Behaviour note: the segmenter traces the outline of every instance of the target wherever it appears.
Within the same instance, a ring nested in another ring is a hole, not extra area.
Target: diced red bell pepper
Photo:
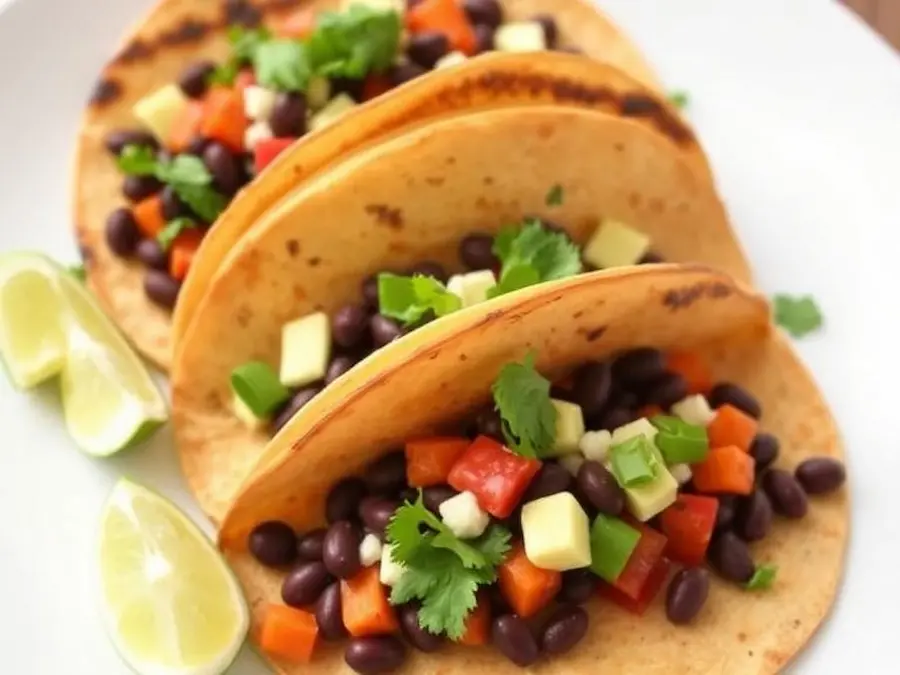
[[[627,611],[640,616],[644,614],[647,609],[664,585],[668,577],[671,565],[670,561],[663,557],[658,560],[656,564],[650,571],[638,597],[633,598],[605,582],[601,582],[600,589],[600,595],[612,601]]]
[[[364,102],[373,99],[387,92],[393,88],[393,83],[387,75],[373,73],[368,76],[364,83],[362,95]]]
[[[295,142],[297,138],[273,138],[263,140],[257,143],[254,150],[254,166],[257,173],[261,172],[265,168],[282,152]]]
[[[641,537],[622,572],[612,585],[626,596],[638,601],[644,591],[654,569],[662,558],[667,544],[667,538],[662,534],[649,526],[629,519],[629,524],[640,531]]]
[[[477,43],[473,27],[461,4],[455,0],[421,0],[408,9],[406,15],[406,23],[411,32],[418,33],[434,31],[446,35],[450,43],[451,50],[459,51],[469,56],[475,53]]]
[[[184,280],[202,243],[203,233],[195,227],[183,231],[176,237],[170,248],[169,273],[175,280]]]
[[[457,642],[462,645],[469,646],[479,646],[487,644],[490,639],[491,613],[490,602],[486,593],[482,592],[478,596],[477,605],[466,618],[464,635]]]
[[[668,557],[688,566],[695,566],[703,564],[708,546],[714,530],[719,503],[715,497],[686,494],[681,494],[672,505],[662,512],[660,516],[661,530],[668,540],[666,551]]]
[[[407,479],[410,487],[426,487],[446,483],[450,471],[459,458],[471,443],[470,439],[458,437],[431,437],[407,441],[405,448],[405,454],[407,462]]]
[[[541,465],[539,461],[522,457],[513,453],[496,440],[486,436],[478,436],[456,462],[448,475],[448,483],[458,491],[469,491],[475,494],[480,506],[490,514],[500,519],[508,517],[519,503],[530,482],[540,469]]]
[[[688,394],[707,394],[713,385],[712,373],[707,363],[698,355],[692,352],[673,351],[666,354],[666,369],[682,376],[688,384]]]

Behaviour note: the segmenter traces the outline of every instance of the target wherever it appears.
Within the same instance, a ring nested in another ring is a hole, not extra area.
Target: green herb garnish
[[[318,16],[315,29],[306,42],[307,51],[312,70],[318,75],[363,79],[368,73],[384,71],[391,67],[399,49],[401,30],[401,19],[396,11],[379,10],[363,4],[353,4],[345,12],[323,12]]]
[[[290,392],[280,381],[277,373],[267,363],[255,361],[240,365],[233,370],[231,376],[231,385],[236,394],[257,418],[262,419],[268,416],[280,405],[290,398]]]
[[[794,337],[799,338],[819,329],[823,323],[823,317],[814,299],[810,296],[803,296],[797,297],[784,294],[778,294],[773,297],[775,322]]]
[[[241,68],[253,61],[257,48],[272,38],[270,31],[264,27],[249,29],[243,26],[233,25],[228,29],[228,38],[232,51],[230,58],[224,63],[219,65],[208,77],[208,83],[213,84],[219,84],[230,86],[234,81]]]
[[[641,537],[641,533],[637,530],[618,518],[600,513],[592,523],[590,536],[592,557],[591,570],[600,577],[610,583],[614,583],[621,574],[635,549]]]
[[[671,92],[670,92],[668,97],[670,102],[679,109],[685,109],[689,104],[690,100],[689,95],[686,91],[680,90],[676,90]]]
[[[420,601],[419,622],[422,628],[435,635],[446,634],[450,639],[457,640],[465,633],[465,620],[477,603],[476,593],[479,586],[493,583],[497,577],[497,567],[503,560],[509,549],[510,533],[503,527],[492,525],[480,538],[462,541],[439,519],[426,509],[421,493],[415,503],[407,503],[397,509],[387,528],[387,545],[392,546],[392,557],[407,569],[391,592],[391,603],[397,605],[416,600]]]
[[[407,326],[419,322],[430,312],[439,318],[462,308],[462,301],[458,296],[448,291],[442,283],[433,277],[421,275],[403,276],[386,273],[378,275],[379,312],[384,315],[401,321]]]
[[[84,282],[86,279],[86,271],[85,267],[83,263],[71,265],[66,268],[68,273],[73,277],[79,281]]]
[[[496,409],[500,414],[504,435],[510,449],[517,454],[533,459],[552,448],[556,434],[557,411],[552,404],[550,394],[551,383],[534,369],[534,353],[529,353],[521,363],[511,363],[504,366],[491,388]]]
[[[558,206],[562,204],[564,194],[562,185],[556,183],[548,192],[545,198],[545,204],[548,206]]]
[[[257,46],[253,56],[253,61],[257,80],[260,85],[273,90],[291,92],[306,90],[311,76],[311,69],[304,44],[294,40],[271,40]]]
[[[652,481],[655,477],[653,452],[650,446],[651,442],[642,434],[612,447],[610,451],[610,466],[613,474],[620,486],[624,488],[638,486]]]
[[[660,415],[649,420],[659,430],[654,440],[655,444],[662,454],[666,464],[697,463],[705,460],[709,450],[709,443],[707,429],[702,426],[690,424],[676,417]]]
[[[778,568],[776,565],[766,564],[757,566],[752,577],[745,585],[746,590],[755,591],[767,590],[771,587],[776,577]]]
[[[549,230],[537,219],[529,219],[522,227],[506,227],[496,237],[492,249],[501,261],[502,266],[497,285],[487,293],[490,298],[543,282],[572,276],[580,273],[583,269],[579,247],[565,234]]]
[[[184,217],[180,217],[169,221],[161,231],[157,234],[157,241],[163,250],[168,250],[174,241],[183,231],[196,227],[196,223],[192,219]]]

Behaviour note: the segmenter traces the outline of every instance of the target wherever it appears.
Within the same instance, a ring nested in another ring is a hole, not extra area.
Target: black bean
[[[226,147],[222,144],[217,142],[210,142],[203,151],[203,161],[213,178],[214,184],[218,191],[226,195],[233,195],[241,188],[246,181],[241,160]]]
[[[499,586],[500,585],[496,583],[489,586],[487,590],[487,598],[489,603],[491,616],[495,616],[510,613],[511,609],[507,600]]]
[[[211,141],[210,140],[198,135],[191,139],[185,151],[186,154],[202,157],[204,151]]]
[[[463,0],[462,4],[465,11],[472,24],[483,24],[491,27],[495,29],[501,24],[503,17],[502,8],[497,0]]]
[[[412,504],[416,503],[418,499],[419,492],[418,488],[408,487],[400,491],[398,498],[398,501],[402,504],[410,503]]]
[[[625,501],[625,494],[611,473],[599,462],[588,460],[581,465],[577,475],[577,481],[580,492],[600,512],[610,515],[619,515],[624,507]]]
[[[543,628],[541,636],[541,647],[543,652],[554,655],[562,654],[570,650],[583,639],[587,631],[589,621],[587,613],[578,606],[562,606],[552,614]]]
[[[725,579],[739,583],[745,583],[750,580],[755,570],[755,566],[747,544],[732,532],[724,532],[716,537],[710,545],[707,556],[712,567]]]
[[[324,528],[319,528],[304,535],[300,538],[297,544],[297,550],[299,558],[306,561],[322,561],[325,534],[328,531]]]
[[[771,503],[764,491],[756,488],[753,493],[747,497],[739,500],[734,523],[735,532],[746,541],[751,542],[765,538],[771,528],[773,517],[773,511]]]
[[[557,462],[547,461],[542,466],[538,473],[532,480],[522,499],[522,504],[569,490],[573,479],[571,474]]]
[[[460,243],[458,252],[460,259],[465,266],[471,270],[493,269],[499,265],[499,261],[492,251],[494,240],[493,235],[482,233],[473,233],[463,238]]]
[[[203,61],[195,62],[186,67],[181,73],[178,80],[178,84],[185,96],[196,99],[202,97],[206,92],[208,88],[208,77],[215,70],[216,65],[210,61]]]
[[[327,369],[324,381],[326,386],[350,370],[354,366],[356,362],[353,357],[345,355],[340,355],[333,358]]]
[[[418,650],[424,652],[434,652],[442,646],[443,642],[443,638],[439,635],[432,634],[420,626],[418,614],[418,608],[414,605],[404,605],[399,610],[400,625],[403,633],[407,640]]]
[[[444,502],[458,494],[456,490],[448,485],[437,485],[427,487],[423,489],[423,501],[426,508],[433,513],[438,514],[440,505]]]
[[[353,577],[361,568],[359,549],[361,534],[357,526],[349,520],[334,522],[329,528],[325,536],[323,547],[323,562],[328,572],[340,579],[347,579]]]
[[[770,469],[763,477],[763,488],[770,499],[773,508],[778,514],[794,519],[799,519],[806,515],[808,507],[808,502],[806,494],[802,486],[794,476],[786,471],[778,469]]]
[[[277,96],[272,109],[269,124],[274,136],[281,138],[302,136],[306,130],[306,123],[307,103],[303,94],[295,92],[281,92]]]
[[[672,373],[667,373],[646,387],[644,393],[643,400],[646,405],[654,404],[666,409],[672,405],[685,398],[688,394],[688,384],[684,377],[678,374]]]
[[[407,656],[403,642],[394,636],[372,636],[370,637],[357,637],[350,640],[345,652],[345,661],[349,667],[361,675],[377,675],[394,671],[400,668]]]
[[[321,638],[327,641],[336,641],[345,638],[348,634],[342,618],[342,604],[340,582],[333,582],[321,592],[315,608],[315,617]]]
[[[733,383],[724,382],[715,385],[708,396],[709,403],[713,408],[717,408],[725,404],[729,404],[741,410],[752,417],[759,419],[762,412],[761,407],[756,398],[745,389]]]
[[[406,476],[406,459],[403,451],[396,451],[384,456],[369,465],[365,473],[366,484],[372,493],[383,495],[394,495],[407,485]]]
[[[132,202],[138,202],[155,194],[161,190],[163,186],[161,182],[153,176],[141,175],[127,175],[124,179],[122,187],[123,195]]]
[[[191,212],[189,207],[180,199],[172,186],[168,185],[162,189],[160,196],[161,208],[163,217],[167,222],[183,216],[189,216]]]
[[[478,434],[487,436],[503,442],[503,438],[502,425],[500,417],[496,410],[491,408],[481,410],[476,417],[476,427]]]
[[[575,604],[581,604],[588,601],[593,595],[598,586],[599,580],[595,574],[588,568],[567,571],[562,573],[562,581],[558,599],[563,602]]]
[[[543,30],[547,49],[552,49],[556,46],[558,38],[558,30],[556,22],[553,16],[549,14],[539,14],[532,17],[532,20],[540,24]]]
[[[428,31],[414,34],[410,37],[406,52],[411,61],[427,69],[432,69],[440,58],[447,54],[451,48],[447,36],[443,33],[435,31]]]
[[[150,268],[158,270],[168,270],[169,257],[167,251],[163,249],[156,239],[149,238],[147,239],[142,239],[137,245],[135,252],[138,259],[145,265]]]
[[[158,305],[167,309],[171,309],[175,306],[182,283],[175,279],[165,272],[158,270],[151,269],[146,271],[144,278],[144,291],[148,298]]]
[[[656,252],[652,251],[648,251],[639,261],[638,264],[656,264],[665,262],[664,258]],[[564,48],[563,51],[572,51],[573,48]],[[572,52],[575,53],[582,53],[580,50]]]
[[[317,386],[309,386],[297,391],[282,409],[278,413],[274,418],[271,425],[273,432],[277,432],[289,422],[298,411],[317,395],[321,391],[321,387]]]
[[[372,339],[376,348],[380,348],[401,337],[403,333],[402,329],[396,321],[380,314],[373,314],[369,321],[369,328]]]
[[[417,64],[412,62],[404,62],[393,65],[388,74],[389,80],[394,87],[402,85],[428,72],[428,70]]]
[[[362,499],[367,495],[366,484],[359,478],[351,477],[338,482],[330,491],[327,496],[325,510],[326,518],[329,523],[352,519],[356,517]]]
[[[612,379],[611,369],[608,363],[589,362],[577,370],[573,378],[572,401],[581,407],[586,417],[592,417],[602,413],[610,398]]]
[[[297,556],[297,540],[294,530],[285,523],[277,521],[266,521],[256,526],[252,531],[249,537],[248,548],[257,561],[264,565],[271,567],[279,567],[293,563]]]
[[[701,610],[707,599],[709,590],[709,574],[705,568],[686,568],[679,571],[671,580],[668,587],[666,599],[666,613],[669,620],[675,624],[686,624],[693,620]]]
[[[359,506],[358,511],[359,518],[368,529],[379,536],[383,536],[386,528],[392,517],[395,511],[400,505],[400,501],[374,496],[369,496],[362,499]]]
[[[616,408],[623,408],[631,410],[639,406],[639,402],[638,395],[634,392],[625,390],[617,386],[614,380],[613,386],[607,406],[609,409]]]
[[[355,78],[334,77],[330,79],[330,91],[333,98],[340,94],[344,93],[351,97],[354,101],[359,102],[363,99],[364,80]]]
[[[281,593],[283,601],[289,606],[301,608],[316,602],[331,580],[329,573],[324,564],[318,561],[300,563],[289,572],[282,583]]]
[[[495,45],[494,41],[496,29],[486,24],[475,24],[474,29],[476,48],[476,54],[492,51]]]
[[[125,257],[133,254],[140,240],[140,232],[130,210],[126,208],[118,208],[110,213],[106,222],[105,234],[108,247],[118,256]]]
[[[749,454],[754,458],[756,471],[760,472],[770,467],[776,460],[779,454],[780,446],[778,439],[774,435],[762,432],[756,435],[749,450]]]
[[[539,654],[538,644],[527,623],[521,618],[513,614],[508,614],[494,618],[492,624],[491,638],[493,643],[501,653],[518,666],[525,667],[532,665],[537,661]]]
[[[665,371],[665,360],[663,354],[657,349],[644,347],[632,350],[624,353],[617,357],[612,366],[612,373],[617,382],[627,388],[640,387],[660,378]]]
[[[346,305],[335,312],[331,319],[332,339],[335,344],[348,349],[360,345],[367,337],[370,315],[361,305]]]
[[[818,457],[805,460],[795,469],[795,477],[808,494],[821,494],[836,490],[846,481],[846,471],[844,465],[838,460],[826,457]]]
[[[596,429],[607,429],[611,431],[636,420],[637,416],[634,411],[628,408],[616,407],[608,410],[597,418]]]
[[[366,307],[373,310],[377,310],[379,306],[378,281],[377,279],[378,275],[374,274],[366,278],[361,285],[361,294]]]
[[[426,260],[411,267],[406,273],[411,276],[418,274],[434,278],[445,284],[449,277],[444,267],[439,263],[435,261]]]
[[[718,532],[729,529],[732,527],[735,518],[737,502],[737,498],[732,495],[721,495],[717,497],[719,502],[719,506],[717,510],[716,518],[715,531]]]
[[[107,150],[112,154],[116,156],[120,155],[125,147],[130,145],[141,146],[147,146],[155,150],[160,146],[153,135],[147,132],[139,130],[134,130],[120,129],[111,131],[105,138],[104,143]]]

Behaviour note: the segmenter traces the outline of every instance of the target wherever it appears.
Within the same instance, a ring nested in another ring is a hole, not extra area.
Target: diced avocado
[[[639,531],[618,518],[599,513],[592,525],[590,535],[591,557],[591,570],[600,577],[609,583],[613,583],[623,571],[641,536]]]
[[[327,77],[321,76],[314,76],[310,78],[306,94],[307,104],[311,110],[319,110],[328,104],[331,94],[331,82]]]
[[[181,115],[189,102],[177,84],[172,83],[164,86],[136,102],[133,107],[132,111],[135,117],[139,120],[164,144],[168,142],[172,126]]]
[[[611,445],[613,446],[621,444],[630,439],[641,435],[645,436],[648,440],[653,441],[658,431],[646,418],[641,418],[632,422],[617,428],[613,431],[612,436]]]
[[[547,49],[545,33],[542,25],[534,20],[525,22],[513,22],[500,25],[495,32],[494,43],[496,51],[517,52],[543,51]]]
[[[585,247],[582,255],[586,261],[597,268],[603,269],[637,264],[648,252],[650,245],[650,238],[644,234],[618,221],[612,220],[606,220],[595,232]]]
[[[330,358],[331,346],[330,318],[324,313],[318,312],[293,321],[284,326],[282,332],[282,348],[280,374],[280,380],[283,385],[290,387],[301,387],[323,378]]]
[[[250,429],[255,431],[263,429],[268,424],[268,418],[257,418],[254,414],[237,393],[234,393],[233,400],[233,410],[237,418]]]
[[[491,270],[480,270],[459,275],[455,275],[450,278],[447,285],[447,290],[460,298],[464,308],[478,304],[487,300],[487,292],[496,285],[496,278]]]
[[[537,567],[550,570],[562,571],[586,567],[591,564],[590,527],[589,520],[585,512],[572,494],[568,492],[563,492],[529,502],[522,509],[521,521],[526,557]]]
[[[342,92],[333,98],[323,107],[319,111],[312,115],[309,121],[309,128],[314,131],[327,126],[358,105],[348,94]]]
[[[580,452],[579,444],[585,432],[585,426],[582,409],[576,404],[570,402],[554,399],[550,401],[557,413],[556,426],[556,432],[553,447],[546,455],[551,456],[557,456]]]
[[[435,64],[434,68],[437,69],[444,68],[460,64],[467,60],[467,56],[463,53],[459,51],[452,51],[440,58]]]
[[[653,481],[630,487],[623,487],[626,497],[627,509],[640,521],[644,523],[676,501],[678,489],[678,483],[666,467],[661,454],[651,442],[652,461],[651,465],[654,473]]]

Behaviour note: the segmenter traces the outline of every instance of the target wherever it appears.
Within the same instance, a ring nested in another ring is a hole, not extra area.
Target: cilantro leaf
[[[238,25],[232,25],[228,30],[228,38],[232,51],[232,59],[240,64],[252,61],[256,52],[260,45],[264,44],[272,38],[271,32],[266,27],[250,28]]]
[[[83,263],[70,265],[66,268],[68,273],[77,280],[83,282],[86,280],[86,269]]]
[[[155,175],[158,168],[158,161],[155,152],[150,146],[129,144],[125,146],[117,159],[118,168],[125,174],[142,176],[149,175]]]
[[[312,73],[305,46],[299,41],[283,39],[264,42],[256,47],[252,58],[259,84],[269,89],[288,92],[305,91]]]
[[[671,92],[670,91],[668,98],[673,105],[680,109],[686,108],[690,103],[688,92],[681,90],[676,90]]]
[[[208,85],[217,85],[230,86],[234,84],[236,78],[240,71],[241,65],[232,59],[224,63],[219,64],[210,72],[206,79]]]
[[[324,12],[319,15],[315,29],[306,42],[310,62],[314,72],[331,77],[342,77],[361,79],[371,72],[379,72],[388,69],[392,64],[399,48],[401,31],[401,21],[398,12],[381,10],[362,4],[353,4],[345,12]]]
[[[549,230],[539,220],[530,219],[520,228],[505,228],[495,240],[492,250],[501,261],[502,266],[497,285],[488,292],[489,297],[495,297],[542,282],[569,277],[582,272],[581,254],[578,247],[566,234]]]
[[[511,363],[504,366],[491,388],[496,408],[500,415],[506,440],[511,450],[525,457],[535,458],[552,447],[556,433],[557,413],[550,400],[551,383],[534,369],[534,353],[529,353],[522,363]]]
[[[496,566],[502,563],[511,547],[510,545],[511,533],[505,528],[498,525],[491,525],[482,537],[476,540],[474,544],[484,557],[488,564],[492,566]]]
[[[171,162],[166,163],[158,162],[155,174],[162,182],[173,185],[177,184],[199,186],[209,185],[212,181],[212,176],[202,160],[196,156],[183,154],[175,157]]]
[[[378,276],[379,310],[383,315],[400,320],[406,325],[415,324],[424,318],[428,312],[433,312],[435,316],[440,317],[459,310],[462,306],[461,298],[448,291],[442,283],[432,277],[420,275],[410,277],[384,273]]]
[[[810,296],[796,297],[784,294],[779,294],[773,297],[774,305],[774,321],[794,337],[799,338],[819,329],[823,323],[823,317],[814,299]]]
[[[195,213],[204,221],[210,223],[215,221],[227,205],[227,199],[209,185],[204,186],[198,185],[174,183],[173,187],[178,197]]]
[[[163,229],[157,234],[157,241],[163,250],[167,250],[178,236],[187,229],[196,227],[196,223],[191,219],[183,217],[179,217],[169,221]]]
[[[757,566],[752,577],[745,585],[746,590],[755,591],[768,590],[773,583],[777,574],[778,566],[769,564],[764,564]]]
[[[560,206],[563,202],[563,188],[561,184],[554,184],[548,192],[545,198],[545,204],[548,206]]]
[[[476,547],[460,539],[439,519],[424,506],[423,498],[421,494],[415,504],[407,503],[397,509],[387,528],[388,541],[392,542],[394,546],[392,554],[396,561],[408,565],[415,565],[422,549],[441,549],[453,552],[465,567],[470,568],[482,567],[487,564],[486,558]]]

